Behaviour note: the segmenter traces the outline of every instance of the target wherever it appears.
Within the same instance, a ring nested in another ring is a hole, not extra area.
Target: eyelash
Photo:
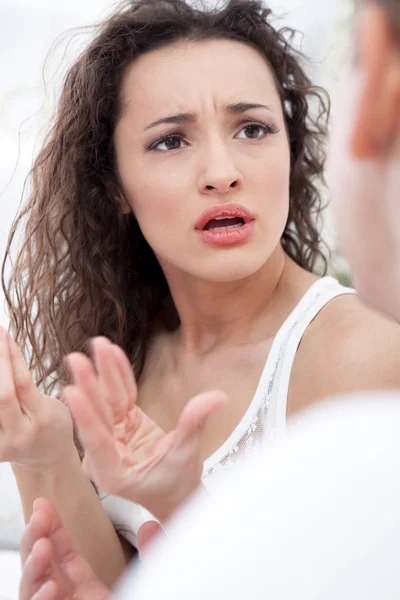
[[[239,131],[240,131],[248,127],[255,126],[261,128],[265,134],[269,135],[273,135],[279,133],[280,128],[273,124],[262,121],[251,121],[244,123]],[[179,132],[173,131],[145,145],[144,147],[146,151],[156,151],[158,145],[167,140],[173,138],[178,138],[182,141],[184,139],[183,135]],[[169,152],[167,150],[160,152]]]

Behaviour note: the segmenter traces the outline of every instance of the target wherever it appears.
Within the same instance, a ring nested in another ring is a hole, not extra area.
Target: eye
[[[170,134],[151,143],[145,146],[146,150],[153,150],[161,152],[168,152],[168,151],[180,149],[188,145],[183,139],[180,135]]]
[[[266,123],[258,123],[248,123],[241,129],[237,135],[238,139],[262,139],[267,135],[271,135],[279,132],[279,128],[275,126],[270,125]]]

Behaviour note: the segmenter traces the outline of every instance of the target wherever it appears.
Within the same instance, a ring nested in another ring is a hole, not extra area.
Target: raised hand
[[[70,457],[73,444],[72,422],[68,409],[58,400],[42,394],[34,384],[28,368],[17,345],[5,329],[0,326],[0,462],[10,462],[16,465],[34,469],[50,468],[55,464],[60,465],[60,461],[65,455],[65,461]]]
[[[69,597],[78,600],[111,600],[110,591],[97,577],[83,556],[75,551],[71,540],[62,523],[59,515],[50,501],[44,498],[39,498],[34,504],[32,517],[24,533],[21,543],[21,551],[22,559],[25,563],[20,584],[20,600],[52,600],[64,600]]]
[[[176,429],[166,434],[137,406],[137,387],[130,363],[122,350],[104,338],[96,338],[92,343],[95,365],[83,354],[75,353],[68,356],[66,362],[73,378],[74,385],[65,387],[63,394],[75,421],[81,441],[85,449],[83,464],[85,472],[103,491],[124,497],[145,507],[161,522],[167,519],[200,483],[202,464],[200,453],[200,438],[207,419],[211,412],[226,402],[226,395],[218,391],[211,391],[191,399],[183,411]]]

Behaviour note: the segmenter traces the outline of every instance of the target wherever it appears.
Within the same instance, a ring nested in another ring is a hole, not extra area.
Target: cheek
[[[117,155],[117,165],[119,176],[126,199],[133,211],[145,236],[151,236],[151,232],[158,231],[176,219],[181,211],[179,204],[180,199],[185,198],[185,186],[182,178],[171,165],[167,164],[162,168],[158,165],[154,166],[148,156],[144,156],[142,152],[133,150],[121,141],[116,145]]]
[[[161,175],[154,172],[150,175],[144,177],[138,172],[136,177],[132,172],[129,181],[125,181],[124,187],[129,203],[133,210],[143,233],[152,246],[154,239],[160,238],[160,231],[164,234],[171,227],[184,219],[185,215],[185,203],[181,200],[188,197],[188,191],[182,182],[182,178],[178,177],[170,171]],[[143,169],[142,173],[149,171]]]
[[[286,218],[289,207],[290,173],[290,155],[288,146],[286,144],[268,157],[263,168],[258,168],[257,173],[253,177],[253,189],[256,188],[258,197],[261,196],[263,211],[270,221],[274,215],[278,219]]]

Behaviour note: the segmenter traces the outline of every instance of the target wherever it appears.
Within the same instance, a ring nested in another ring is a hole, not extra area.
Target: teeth
[[[234,225],[222,227],[213,227],[209,228],[209,231],[215,231],[231,229],[238,228],[242,227],[242,224],[234,224]],[[216,218],[215,220],[217,220]]]
[[[217,217],[213,220],[219,221],[217,220],[232,219],[236,218],[238,217],[230,216],[224,216],[222,217]]]

